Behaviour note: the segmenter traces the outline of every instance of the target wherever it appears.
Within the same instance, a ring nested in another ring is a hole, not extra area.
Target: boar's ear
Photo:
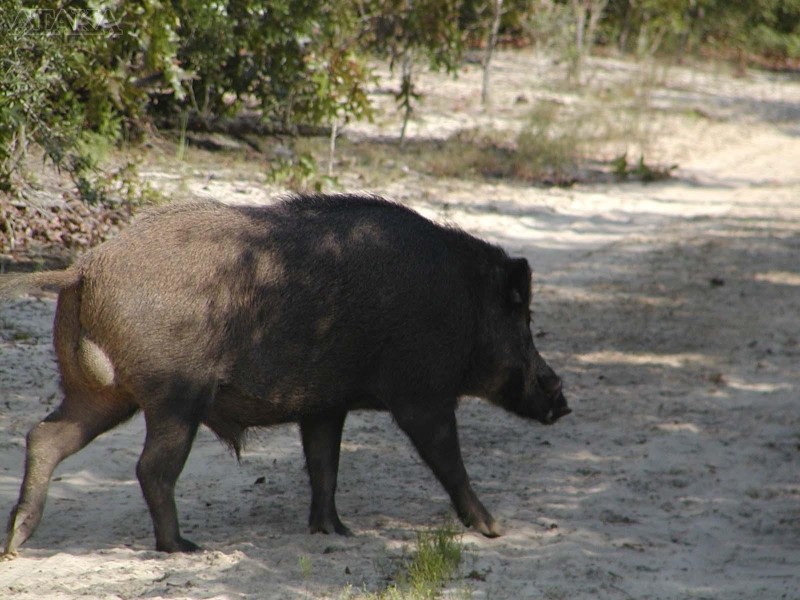
[[[512,306],[517,306],[522,305],[527,307],[530,303],[531,291],[531,270],[526,258],[516,258],[507,260],[506,265],[505,290],[507,299]]]

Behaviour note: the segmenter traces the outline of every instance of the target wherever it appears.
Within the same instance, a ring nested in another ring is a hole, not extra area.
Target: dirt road
[[[511,252],[527,256],[535,268],[534,321],[539,349],[564,377],[574,414],[550,428],[524,422],[474,399],[465,400],[458,414],[465,462],[479,496],[506,527],[506,536],[490,541],[467,531],[463,576],[446,592],[453,597],[571,599],[800,599],[800,125],[800,81],[756,73],[737,80],[718,73],[675,69],[652,94],[665,107],[654,125],[659,158],[680,164],[673,180],[651,184],[602,184],[552,190],[514,184],[435,179],[409,174],[375,190],[504,245]],[[338,501],[340,515],[358,535],[351,539],[305,534],[308,492],[298,432],[290,426],[261,431],[252,438],[239,467],[207,430],[200,434],[179,485],[179,507],[187,535],[208,550],[195,556],[167,556],[152,552],[151,524],[133,472],[145,431],[140,418],[103,437],[58,468],[42,526],[14,561],[0,562],[0,596],[22,600],[54,598],[340,598],[351,589],[379,590],[419,529],[439,525],[452,515],[445,494],[386,414],[352,414],[345,429]],[[11,510],[19,488],[26,430],[59,402],[49,336],[53,299],[22,299],[0,307],[0,511]],[[472,68],[456,80],[430,77],[421,82],[429,100],[410,129],[412,136],[447,131],[454,121],[486,121],[477,106],[479,72]],[[499,54],[495,116],[513,121],[516,98],[522,91],[534,99],[548,70],[528,55]],[[230,200],[257,200],[270,194],[267,188],[220,177],[210,183],[201,173],[188,189]],[[631,66],[605,59],[596,70],[612,75]],[[355,133],[390,131],[397,123],[390,118]]]

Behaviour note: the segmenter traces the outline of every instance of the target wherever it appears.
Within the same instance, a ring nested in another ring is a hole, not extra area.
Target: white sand
[[[477,598],[800,599],[800,96],[800,83],[783,76],[752,74],[740,80],[706,70],[671,69],[653,93],[653,102],[670,109],[654,118],[649,160],[680,163],[676,180],[654,184],[585,185],[569,189],[544,189],[515,184],[432,179],[412,174],[376,189],[527,256],[535,268],[535,326],[540,350],[565,379],[573,415],[548,428],[523,421],[476,400],[465,400],[458,414],[465,462],[479,496],[506,528],[506,536],[492,541],[467,531],[463,577],[451,584],[449,593]],[[337,598],[352,588],[380,589],[419,529],[439,525],[452,513],[445,494],[386,414],[352,414],[345,428],[338,501],[341,516],[358,535],[350,539],[304,533],[309,494],[297,430],[290,425],[255,434],[239,466],[208,431],[201,431],[179,484],[179,509],[185,534],[207,550],[194,556],[154,553],[151,524],[133,472],[145,431],[141,417],[101,438],[57,469],[42,525],[15,560],[0,563],[0,597],[26,600],[54,598]],[[0,511],[6,513],[16,500],[22,470],[25,432],[59,402],[50,338],[53,299],[21,299],[0,307]],[[495,107],[491,113],[479,112],[478,70],[468,67],[458,80],[426,75],[421,87],[429,96],[410,128],[411,135],[438,135],[476,124],[515,127],[528,109],[513,102],[522,93],[530,100],[551,95],[555,68],[531,55],[500,53],[495,70]],[[186,190],[236,201],[257,201],[270,195],[270,189],[230,171],[210,181],[201,167],[183,186]],[[636,71],[631,63],[598,59],[596,71],[610,83]],[[350,134],[395,133],[398,120],[391,114],[370,125],[351,126]],[[171,176],[165,166],[150,165],[165,181]],[[364,185],[341,176],[349,190]],[[464,578],[473,570],[486,580]]]

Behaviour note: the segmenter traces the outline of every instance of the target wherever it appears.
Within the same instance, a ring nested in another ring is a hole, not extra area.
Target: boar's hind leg
[[[326,534],[335,533],[348,536],[353,534],[339,519],[335,504],[335,498],[342,431],[346,413],[341,413],[319,418],[306,418],[300,421],[301,435],[312,492],[312,497],[309,521],[309,529],[311,533],[321,532]]]
[[[480,501],[472,489],[462,460],[457,433],[454,409],[446,409],[438,413],[411,408],[394,411],[395,419],[412,441],[419,453],[449,494],[459,517],[465,526],[472,527],[487,537],[496,537],[500,535],[500,531],[493,518]]]
[[[115,403],[107,399],[90,397],[91,392],[84,394],[67,392],[60,407],[31,429],[27,436],[25,472],[18,503],[12,510],[8,523],[5,553],[11,554],[31,536],[41,520],[50,479],[55,468],[62,460],[78,451],[99,435],[131,417],[136,411],[135,407],[121,402]]]
[[[146,436],[144,448],[136,469],[138,479],[152,518],[157,550],[167,552],[192,552],[200,549],[197,545],[181,537],[174,495],[175,486],[190,451],[200,420],[198,411],[193,408],[204,404],[184,403],[185,398],[169,398],[145,407]]]

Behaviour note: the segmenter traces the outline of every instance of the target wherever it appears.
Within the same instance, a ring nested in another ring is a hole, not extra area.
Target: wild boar
[[[146,213],[117,237],[86,253],[66,270],[14,276],[0,283],[0,295],[50,286],[60,290],[54,324],[54,342],[64,396],[61,406],[28,432],[24,478],[18,502],[10,514],[5,552],[12,553],[30,537],[41,519],[49,482],[55,466],[99,435],[143,410],[147,435],[136,472],[153,521],[158,551],[197,551],[198,546],[181,536],[173,490],[201,422],[239,455],[245,429],[298,421],[311,485],[310,532],[350,534],[336,512],[335,499],[341,436],[347,412],[356,409],[388,410],[447,491],[462,522],[489,537],[500,535],[498,526],[472,489],[461,458],[454,411],[460,396],[479,396],[520,416],[550,424],[568,412],[561,381],[536,350],[530,328],[531,270],[525,258],[511,258],[501,249],[455,228],[437,225],[408,208],[376,197],[349,195],[305,195],[262,207],[228,206],[209,201],[180,204]]]

